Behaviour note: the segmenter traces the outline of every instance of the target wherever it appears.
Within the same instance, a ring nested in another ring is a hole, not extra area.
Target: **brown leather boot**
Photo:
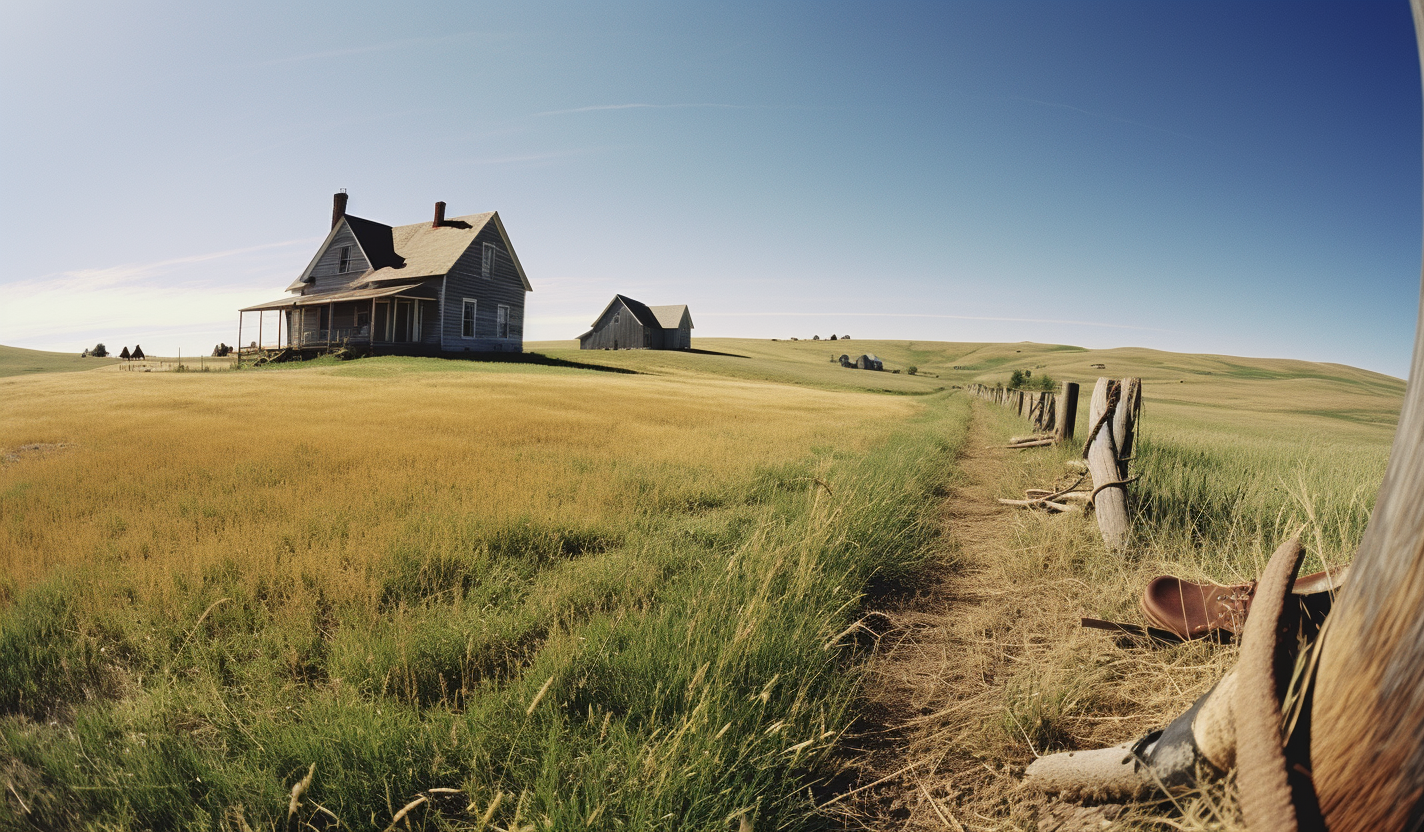
[[[1143,614],[1153,626],[1169,631],[1184,639],[1191,639],[1213,636],[1227,639],[1240,633],[1248,614],[1255,589],[1255,582],[1232,585],[1220,585],[1208,582],[1198,583],[1170,576],[1161,576],[1151,581],[1144,592],[1140,604]],[[1328,611],[1335,591],[1342,585],[1347,568],[1303,576],[1297,579],[1292,591],[1301,605],[1305,619],[1312,628],[1317,628]]]

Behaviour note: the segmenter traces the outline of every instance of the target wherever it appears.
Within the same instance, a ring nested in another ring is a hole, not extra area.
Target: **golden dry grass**
[[[1138,467],[1145,522],[1129,558],[1107,555],[1089,519],[981,508],[1060,476],[1063,452],[971,456],[944,519],[941,569],[897,607],[866,691],[913,770],[889,782],[902,793],[883,802],[924,828],[1032,828],[1038,807],[1017,789],[1016,773],[1037,752],[1115,744],[1180,713],[1231,661],[1230,648],[1129,649],[1076,626],[1081,615],[1132,620],[1140,586],[1160,572],[1221,579],[1253,576],[1285,527],[1315,516],[1314,559],[1347,558],[1373,495],[1403,383],[1363,371],[1297,362],[1016,345],[837,342],[935,375],[865,373],[831,365],[827,342],[699,341],[711,354],[549,352],[553,357],[639,371],[636,376],[531,366],[393,359],[237,373],[93,373],[0,379],[0,450],[42,444],[0,470],[0,603],[71,569],[95,584],[73,597],[103,607],[81,625],[86,645],[118,644],[140,655],[131,665],[173,674],[171,685],[119,678],[119,710],[86,706],[94,721],[123,736],[195,736],[200,746],[251,741],[252,783],[270,791],[290,762],[294,778],[341,741],[380,746],[361,758],[408,769],[408,784],[456,783],[491,800],[517,782],[501,813],[536,803],[576,826],[596,826],[615,803],[629,824],[652,829],[683,793],[718,794],[750,806],[788,759],[831,755],[844,704],[820,670],[778,682],[783,662],[810,669],[863,636],[837,620],[861,592],[833,572],[897,546],[908,528],[878,514],[857,531],[848,519],[889,493],[883,513],[905,511],[906,494],[842,474],[823,490],[815,481],[929,411],[959,406],[933,390],[968,381],[997,381],[1019,366],[1090,384],[1098,372],[1145,377],[1147,402]],[[68,746],[33,727],[0,725],[0,757],[67,765]],[[1235,829],[1229,793],[1187,803],[1168,825]],[[341,784],[324,768],[315,783],[365,807],[371,771],[352,771]],[[736,758],[707,767],[703,754],[723,754],[720,713],[746,715]],[[999,443],[1024,425],[1002,411],[982,407],[981,445]],[[325,708],[332,725],[362,739],[302,733],[292,715]],[[515,562],[547,545],[589,546],[526,569]],[[537,773],[558,761],[589,776],[575,785]],[[842,799],[824,814],[857,823],[855,799]],[[443,762],[486,753],[453,781]],[[559,740],[542,748],[523,726],[532,719]],[[699,783],[629,790],[641,776]],[[959,430],[947,410],[926,434]],[[943,452],[922,436],[902,453]],[[423,750],[379,744],[416,736]]]
[[[0,467],[0,743],[0,765],[21,797],[0,799],[0,828],[38,817],[53,828],[79,827],[97,817],[109,828],[272,826],[286,809],[286,793],[316,766],[308,795],[353,827],[382,829],[407,805],[418,829],[454,822],[526,828],[531,817],[558,828],[661,828],[673,816],[707,827],[744,815],[772,825],[804,826],[852,705],[860,646],[848,627],[869,580],[903,577],[925,553],[931,496],[963,428],[964,401],[833,392],[725,378],[614,374],[534,365],[380,359],[238,373],[99,373],[0,380],[7,410],[0,446],[27,449]]]
[[[423,373],[419,366],[374,379],[381,359],[353,373],[346,367],[262,373],[162,374],[88,373],[2,379],[0,390],[8,408],[0,429],[0,449],[45,442],[69,447],[0,466],[0,572],[22,587],[40,579],[55,565],[105,561],[161,582],[173,571],[196,572],[230,558],[261,571],[341,568],[357,573],[395,541],[438,534],[439,520],[461,521],[474,517],[498,523],[521,517],[574,523],[623,517],[668,500],[692,499],[745,477],[749,466],[776,466],[821,450],[861,451],[916,407],[904,400],[708,379],[693,380],[569,371],[481,372],[477,364]]]

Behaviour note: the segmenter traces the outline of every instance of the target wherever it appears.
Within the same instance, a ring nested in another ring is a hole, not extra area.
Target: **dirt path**
[[[866,712],[851,745],[860,744],[855,793],[844,796],[846,827],[881,830],[964,830],[1039,829],[1040,801],[1019,786],[1023,768],[1040,752],[1105,747],[1139,736],[1181,712],[1229,667],[1230,650],[1206,644],[1183,645],[1166,651],[1126,647],[1078,624],[1083,615],[1134,616],[1137,595],[1156,563],[1130,561],[1105,549],[1091,517],[1026,512],[999,504],[996,498],[1025,487],[1062,487],[1072,482],[1062,451],[1009,451],[986,405],[976,402],[956,481],[943,506],[941,544],[912,591],[871,603],[885,616],[865,684]],[[1047,828],[1089,828],[1058,823],[1064,806],[1043,807]],[[1095,815],[1091,829],[1106,818]]]
[[[1003,586],[994,576],[994,557],[1008,545],[1011,510],[996,502],[1010,453],[992,437],[978,404],[959,464],[961,475],[944,505],[942,542],[935,561],[928,564],[914,593],[892,601],[866,684],[869,707],[866,729],[860,736],[863,753],[862,790],[852,800],[855,824],[872,829],[995,829],[1029,820],[1029,806],[1015,807],[1017,771],[986,745],[984,731],[1001,734],[1001,678],[1011,660],[996,637],[1014,613]]]

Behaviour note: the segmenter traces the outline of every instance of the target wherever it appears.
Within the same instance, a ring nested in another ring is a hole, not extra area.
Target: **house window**
[[[340,250],[338,273],[343,274],[349,270],[350,262],[350,246],[343,246]]]
[[[462,336],[466,338],[472,338],[476,337],[476,315],[477,301],[473,299],[464,299],[463,304],[462,327]]]
[[[509,338],[509,307],[505,305],[497,305],[497,338]]]
[[[497,247],[492,244],[486,242],[483,246],[482,269],[482,277],[487,278],[491,277],[497,251]]]

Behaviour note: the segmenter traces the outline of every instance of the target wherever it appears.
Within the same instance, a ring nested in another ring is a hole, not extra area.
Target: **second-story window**
[[[343,246],[340,250],[338,273],[343,274],[349,270],[350,262],[350,246]]]
[[[495,261],[497,249],[493,244],[483,243],[482,260],[482,277],[487,278],[491,277]]]

